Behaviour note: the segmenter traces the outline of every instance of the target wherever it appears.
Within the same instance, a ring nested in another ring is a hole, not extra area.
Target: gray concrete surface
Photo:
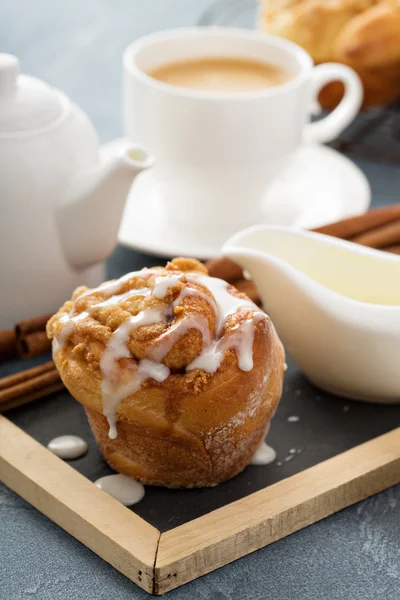
[[[170,593],[170,599],[239,600],[400,600],[400,486],[397,486],[202,578]],[[120,113],[121,54],[125,46],[135,38],[155,30],[195,23],[205,8],[211,4],[209,0],[39,0],[3,0],[0,4],[0,50],[17,54],[21,58],[23,70],[59,86],[86,110],[93,120],[104,142],[121,134]],[[147,594],[6,488],[0,484],[0,600],[129,600],[146,598]],[[375,204],[391,202],[399,198],[399,175],[396,167],[383,167],[358,161],[371,180]],[[109,261],[110,271],[116,274],[127,271],[138,258],[133,252],[118,248]]]

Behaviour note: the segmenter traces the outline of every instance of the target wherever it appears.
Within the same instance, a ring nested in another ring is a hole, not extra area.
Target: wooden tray
[[[111,472],[98,451],[82,408],[64,391],[32,404],[8,411],[7,418],[0,416],[0,478],[13,490],[149,593],[162,594],[321,519],[341,509],[400,482],[400,406],[371,405],[352,402],[330,396],[312,387],[291,364],[286,375],[283,397],[267,440],[277,451],[277,460],[269,466],[247,468],[242,474],[216,488],[203,490],[171,490],[147,487],[145,498],[132,509],[124,507],[95,486],[92,481]],[[66,433],[81,435],[89,442],[89,451],[84,457],[66,464],[43,447],[52,437]],[[299,421],[287,420],[291,415],[299,417]]]

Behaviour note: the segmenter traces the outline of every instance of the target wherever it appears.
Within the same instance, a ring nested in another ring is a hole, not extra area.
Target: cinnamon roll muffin
[[[175,259],[164,268],[158,267],[128,274],[115,281],[106,282],[96,289],[79,288],[47,324],[48,335],[53,341],[53,358],[63,381],[70,392],[85,408],[92,430],[103,455],[112,468],[146,484],[174,487],[194,487],[213,486],[239,473],[249,462],[264,437],[281,395],[284,366],[284,351],[269,317],[246,297],[224,281],[207,276],[207,269],[195,259]]]

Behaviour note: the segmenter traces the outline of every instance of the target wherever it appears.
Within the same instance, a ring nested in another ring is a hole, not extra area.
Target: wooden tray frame
[[[322,519],[350,505],[400,482],[400,427],[295,475],[169,531],[162,533],[101,490],[85,477],[53,454],[6,418],[0,414],[0,479],[28,502],[150,594],[161,595],[188,582]]]

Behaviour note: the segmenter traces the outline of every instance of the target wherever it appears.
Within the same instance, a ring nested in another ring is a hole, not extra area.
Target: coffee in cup
[[[282,84],[292,78],[288,70],[266,62],[256,61],[231,57],[201,57],[189,60],[185,60],[168,63],[148,72],[151,77],[159,81],[178,87],[207,92],[252,92],[262,90]]]

